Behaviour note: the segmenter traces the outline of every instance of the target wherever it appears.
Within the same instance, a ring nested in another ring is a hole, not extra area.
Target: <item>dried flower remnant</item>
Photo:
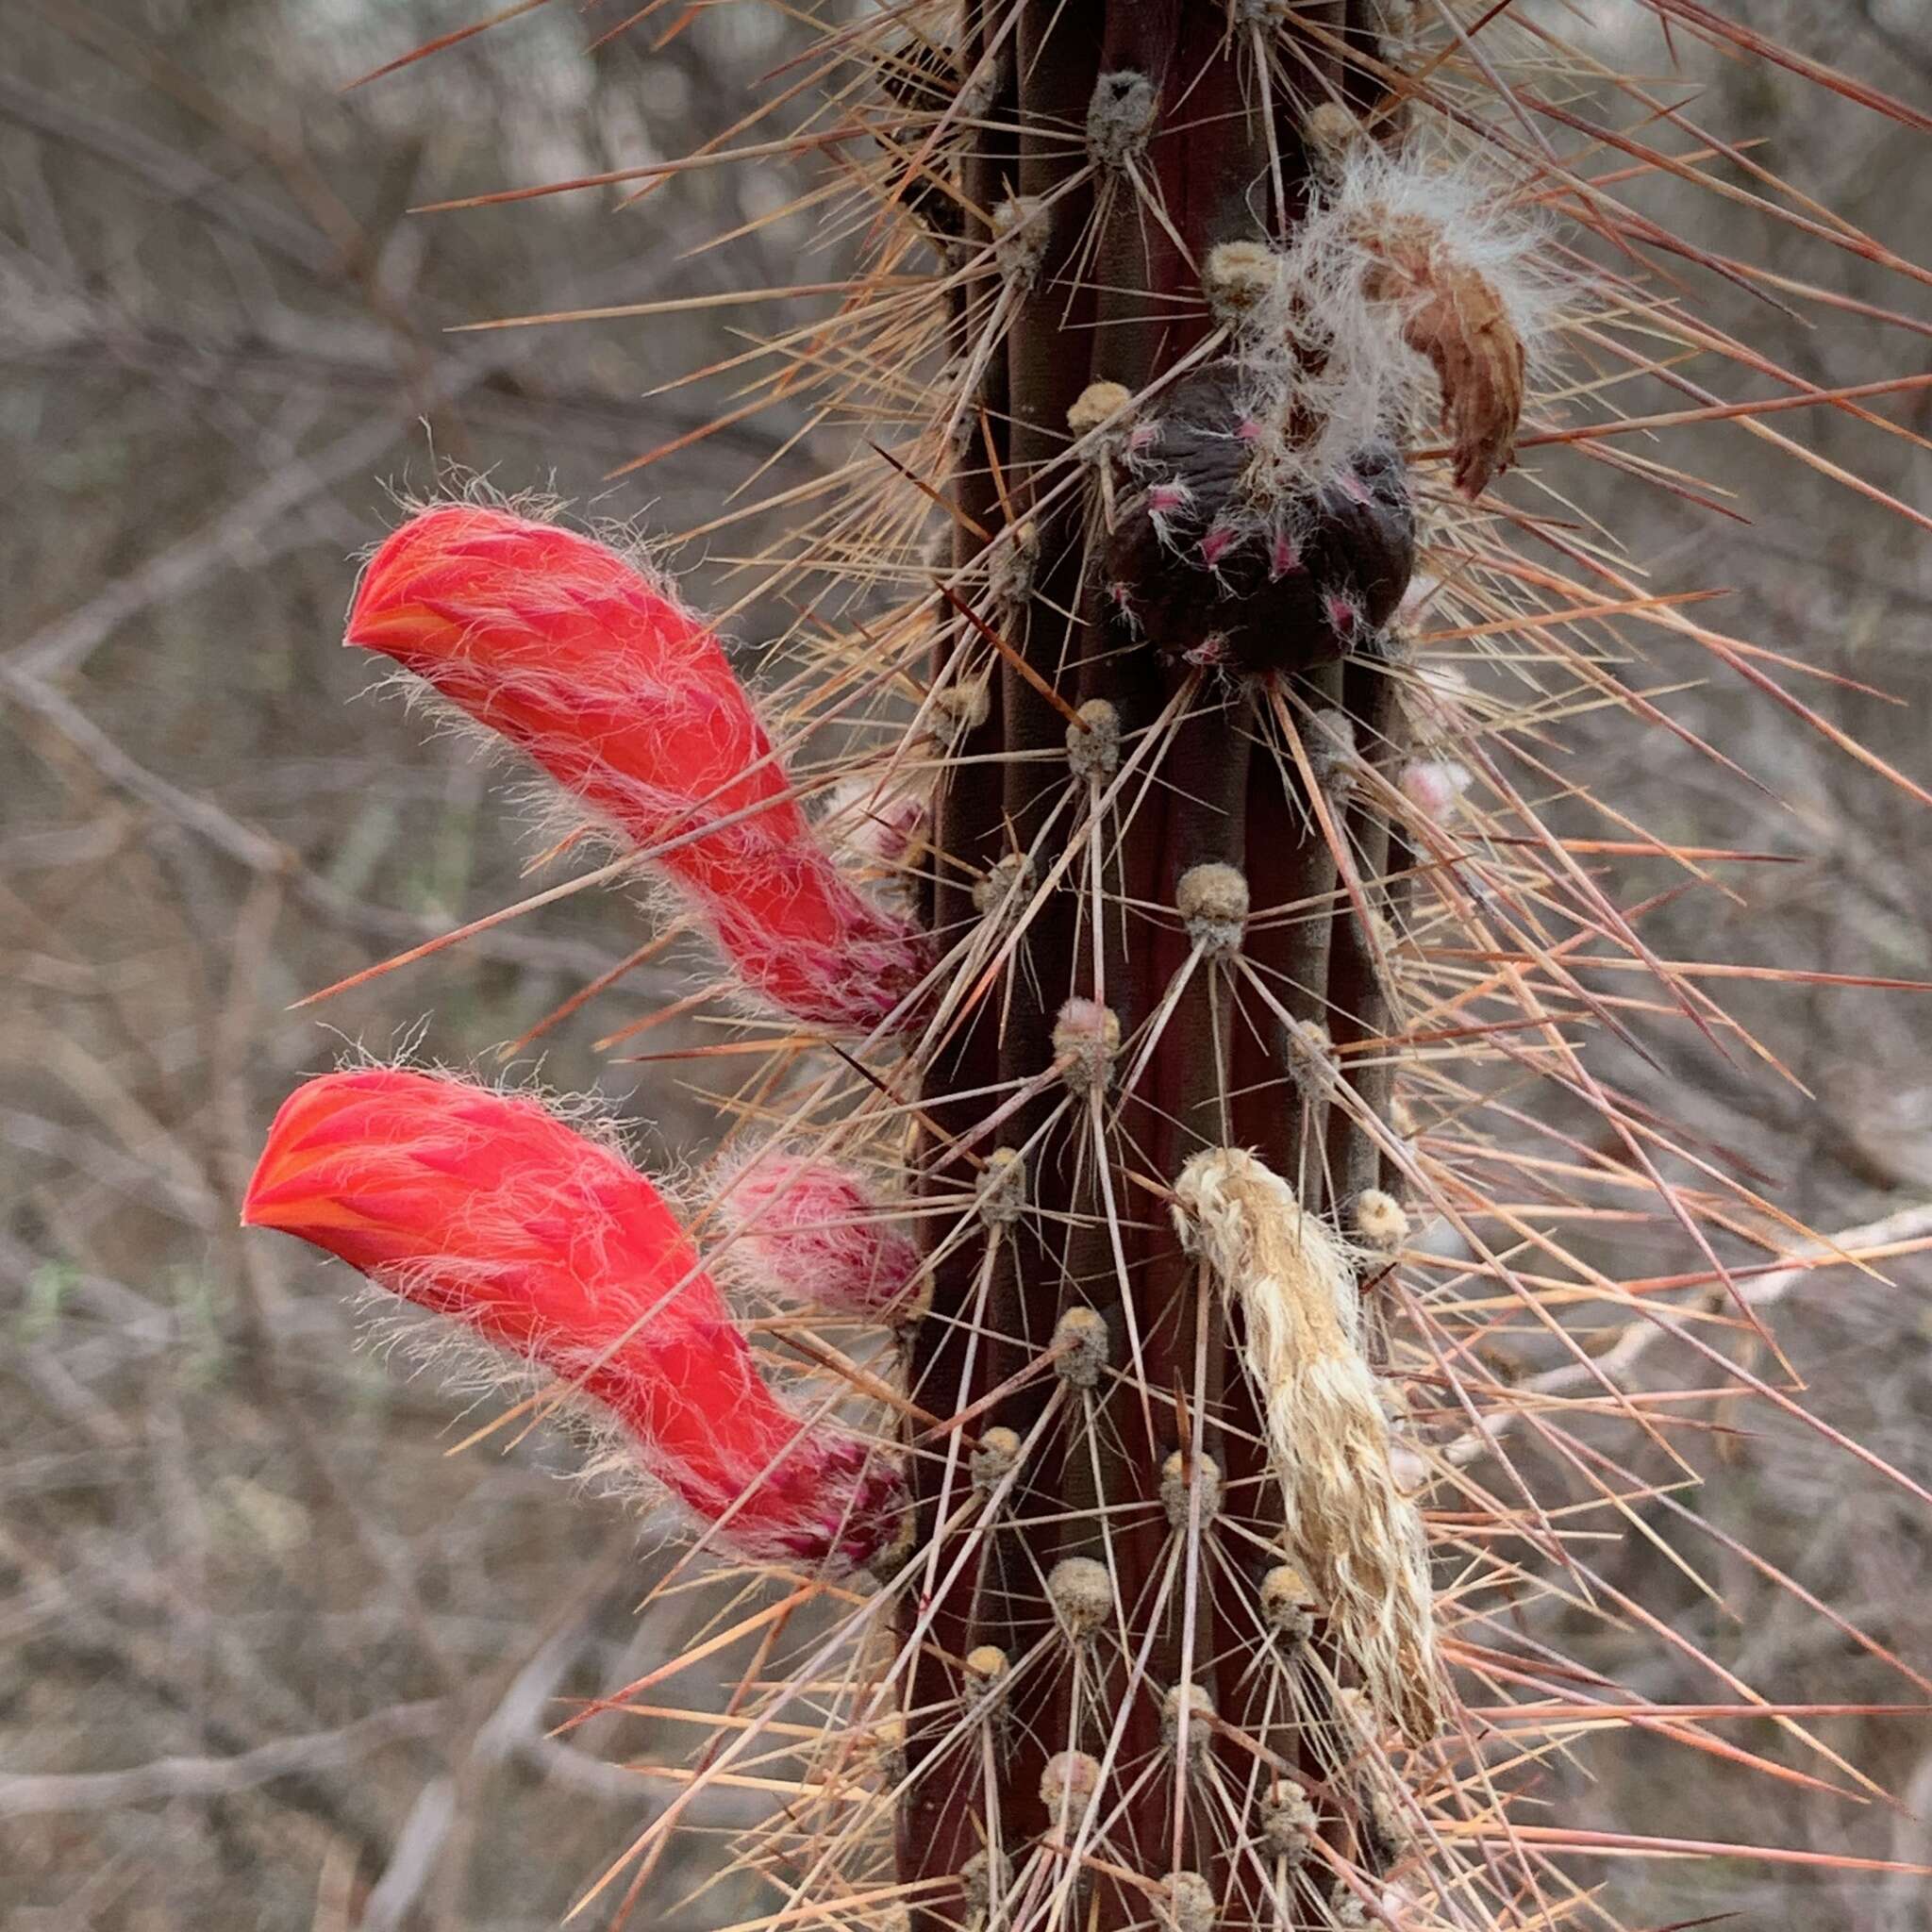
[[[1638,74],[1563,42],[1560,10],[1488,0],[1258,0],[1079,9],[969,0],[828,9],[829,109],[754,114],[702,158],[771,158],[783,148],[829,172],[791,202],[760,198],[753,227],[827,210],[824,296],[808,313],[760,309],[701,366],[744,369],[721,428],[776,406],[782,448],[705,527],[749,530],[777,511],[789,526],[732,558],[748,603],[792,611],[786,641],[791,729],[811,733],[814,836],[929,932],[932,997],[892,1042],[903,1058],[836,1062],[784,1028],[775,1041],[708,1040],[732,1135],[776,1136],[763,1158],[849,1163],[903,1188],[923,1259],[902,1302],[874,1307],[889,1227],[838,1169],[799,1184],[828,1205],[729,1185],[694,1232],[707,1265],[855,1324],[924,1307],[861,1374],[904,1377],[895,1427],[924,1541],[894,1584],[825,1593],[770,1641],[735,1596],[708,1626],[741,1686],[682,1774],[693,1808],[724,1792],[766,1813],[725,1855],[775,1884],[785,1917],[831,1912],[861,1932],[1519,1931],[1582,1898],[1601,1913],[1596,1836],[1563,1827],[1545,1769],[1576,1740],[1557,1571],[1593,1562],[1644,1482],[1569,1464],[1538,1524],[1548,1475],[1507,1457],[1534,1397],[1558,1445],[1570,1397],[1521,1388],[1491,1340],[1533,1324],[1580,1355],[1586,1448],[1607,1450],[1620,1363],[1592,1345],[1630,1317],[1627,1247],[1647,1281],[1678,1265],[1660,1251],[1708,1221],[1727,1255],[1741,1226],[1718,1195],[1732,1185],[1598,1083],[1600,1023],[1643,1031],[1685,1010],[1677,987],[1626,999],[1621,979],[1549,1024],[1553,973],[1647,970],[1615,854],[1650,838],[1571,840],[1501,776],[1537,739],[1535,798],[1588,798],[1576,753],[1549,727],[1626,698],[1624,643],[1659,613],[1563,474],[1580,457],[1672,491],[1674,516],[1696,516],[1701,483],[1638,439],[1656,391],[1750,416],[1716,376],[1727,358],[1767,408],[1833,402],[1695,315],[1685,260],[1754,283],[1750,264],[1665,234],[1643,212],[1665,173],[1864,253],[1676,117]],[[1431,1739],[1440,1646],[1484,1690],[1469,1737]],[[1659,53],[1704,59],[1724,9],[1659,0]],[[1598,1104],[1591,1165],[1521,1151]],[[1523,441],[1539,446],[1537,485],[1507,505],[1477,500]],[[1651,1438],[1698,1443],[1690,1409],[1640,1404]],[[770,1323],[773,1348],[827,1359],[796,1311]],[[658,1864],[682,1795],[631,1845]],[[1548,369],[1557,296],[1578,367]],[[1700,1287],[1643,1302],[1665,1318],[1700,1309]],[[1204,1138],[1255,1146],[1176,1173]],[[1178,1181],[1191,1269],[1163,1221]],[[1445,1565],[1434,1599],[1417,1497]],[[1796,304],[1821,292],[1787,275],[1765,285]]]
[[[864,1443],[821,1422],[807,1423],[777,1400],[670,1208],[644,1175],[531,1097],[496,1092],[456,1077],[375,1066],[321,1076],[300,1086],[278,1112],[244,1198],[243,1224],[282,1229],[341,1257],[398,1298],[452,1321],[589,1396],[623,1424],[640,1463],[737,1554],[761,1560],[869,1562],[896,1535],[904,1491],[898,1474]]]
[[[1428,1571],[1420,1516],[1399,1491],[1391,1468],[1389,1426],[1359,1344],[1358,1291],[1348,1252],[1322,1220],[1305,1210],[1291,1188],[1253,1157],[1238,1149],[1210,1149],[1191,1158],[1175,1184],[1176,1228],[1211,1265],[1244,1323],[1244,1357],[1263,1401],[1271,1455],[1283,1491],[1288,1546],[1321,1595],[1333,1633],[1363,1675],[1376,1707],[1413,1742],[1424,1742],[1440,1729],[1441,1712]]]
[[[1433,366],[1441,389],[1441,427],[1452,441],[1456,487],[1474,500],[1513,461],[1526,375],[1526,355],[1500,291],[1477,267],[1457,256],[1448,234],[1411,215],[1363,225],[1362,242],[1376,262],[1366,286],[1371,298],[1394,304],[1403,310],[1403,340]]]
[[[625,556],[577,532],[490,507],[452,502],[422,511],[383,542],[364,571],[350,610],[344,641],[383,654],[529,758],[624,841],[655,861],[693,902],[749,991],[781,1009],[814,1024],[871,1030],[904,1010],[927,964],[926,944],[912,925],[874,905],[841,874],[800,810],[789,777],[714,633]]]
[[[1436,415],[1450,442],[1455,487],[1473,501],[1513,461],[1532,354],[1550,305],[1549,291],[1526,266],[1535,230],[1499,216],[1500,184],[1384,153],[1372,142],[1330,151],[1331,168],[1323,192],[1287,251],[1276,333],[1299,366],[1287,376],[1304,418],[1316,426],[1317,468],[1332,471],[1365,439],[1383,435],[1407,447],[1424,414],[1423,364],[1436,377]]]

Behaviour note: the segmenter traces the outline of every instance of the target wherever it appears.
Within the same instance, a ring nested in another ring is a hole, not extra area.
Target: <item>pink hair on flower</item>
[[[1398,774],[1397,785],[1404,797],[1429,820],[1439,823],[1446,818],[1471,785],[1473,776],[1468,767],[1458,761],[1446,759],[1413,759],[1405,764]]]
[[[899,1308],[921,1264],[918,1249],[907,1237],[882,1222],[880,1208],[855,1174],[831,1161],[761,1149],[728,1181],[718,1200],[718,1212],[734,1238],[722,1261],[742,1281],[785,1301],[877,1320]]]
[[[1211,571],[1235,542],[1238,534],[1232,526],[1224,524],[1216,524],[1210,526],[1201,541],[1199,547],[1200,559],[1203,566]]]
[[[363,574],[350,609],[344,642],[382,653],[519,749],[668,874],[698,906],[720,945],[751,990],[779,1008],[813,1024],[873,1029],[899,1010],[927,966],[926,944],[913,925],[874,907],[841,874],[799,809],[790,779],[714,633],[622,554],[579,533],[483,506],[446,503],[418,514],[382,543]]]
[[[1355,635],[1362,620],[1362,613],[1359,606],[1352,596],[1343,591],[1330,591],[1324,595],[1324,611],[1331,628],[1339,639],[1347,640]]]
[[[760,1560],[867,1562],[893,1540],[905,1494],[898,1474],[851,1435],[795,1416],[774,1395],[678,1222],[652,1184],[615,1152],[560,1120],[537,1100],[496,1092],[455,1077],[381,1067],[327,1074],[300,1086],[278,1112],[243,1201],[242,1223],[288,1231],[348,1262],[388,1291],[467,1328],[573,1385],[621,1422],[644,1466],[740,1555]]]

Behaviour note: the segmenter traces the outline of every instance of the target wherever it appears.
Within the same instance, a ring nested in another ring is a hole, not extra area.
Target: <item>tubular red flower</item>
[[[796,804],[790,780],[714,633],[618,552],[579,533],[488,507],[448,503],[419,513],[384,541],[364,572],[350,608],[344,642],[382,653],[515,746],[641,852],[651,855],[699,907],[720,945],[751,989],[782,1010],[817,1024],[870,1029],[888,1020],[918,982],[928,960],[917,928],[872,905],[839,871]]]
[[[387,1291],[467,1327],[567,1380],[615,1415],[634,1440],[645,1466],[738,1553],[763,1559],[868,1561],[893,1539],[904,1493],[897,1474],[857,1439],[791,1414],[764,1381],[720,1292],[657,1189],[616,1153],[565,1124],[534,1099],[502,1094],[456,1078],[386,1067],[325,1074],[298,1088],[278,1112],[243,1202],[242,1223],[286,1230],[347,1261]]]
[[[769,1149],[760,1151],[730,1180],[719,1197],[718,1210],[734,1238],[723,1259],[739,1279],[785,1300],[876,1319],[901,1307],[921,1262],[917,1247],[902,1233],[883,1224],[880,1208],[856,1175],[835,1163]]]

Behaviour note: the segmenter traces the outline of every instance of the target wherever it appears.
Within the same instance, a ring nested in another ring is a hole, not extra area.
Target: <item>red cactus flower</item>
[[[928,963],[921,935],[869,902],[841,874],[813,834],[749,699],[712,631],[622,554],[572,530],[485,507],[447,503],[418,514],[386,540],[364,571],[350,609],[344,642],[384,654],[526,755],[636,848],[652,855],[701,908],[721,947],[752,990],[780,1008],[811,1023],[871,1029],[899,1009]]]
[[[904,1494],[898,1475],[858,1440],[791,1413],[764,1381],[719,1291],[657,1189],[615,1152],[565,1124],[534,1099],[499,1093],[457,1078],[387,1067],[326,1074],[303,1084],[280,1108],[245,1196],[242,1223],[291,1232],[352,1264],[388,1291],[466,1326],[576,1387],[614,1414],[634,1440],[643,1464],[732,1548],[754,1558],[866,1562],[892,1540]]]
[[[727,1184],[719,1196],[719,1212],[734,1237],[723,1261],[746,1282],[786,1300],[875,1319],[902,1305],[921,1264],[918,1249],[903,1233],[882,1224],[879,1208],[858,1177],[834,1162],[762,1149]]]

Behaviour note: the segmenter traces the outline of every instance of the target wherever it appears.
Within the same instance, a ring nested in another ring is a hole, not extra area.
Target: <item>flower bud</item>
[[[907,1236],[883,1222],[880,1209],[858,1177],[836,1163],[768,1148],[759,1152],[727,1183],[718,1200],[717,1212],[734,1238],[720,1263],[743,1284],[790,1302],[877,1320],[903,1303],[921,1264],[918,1250]]]

